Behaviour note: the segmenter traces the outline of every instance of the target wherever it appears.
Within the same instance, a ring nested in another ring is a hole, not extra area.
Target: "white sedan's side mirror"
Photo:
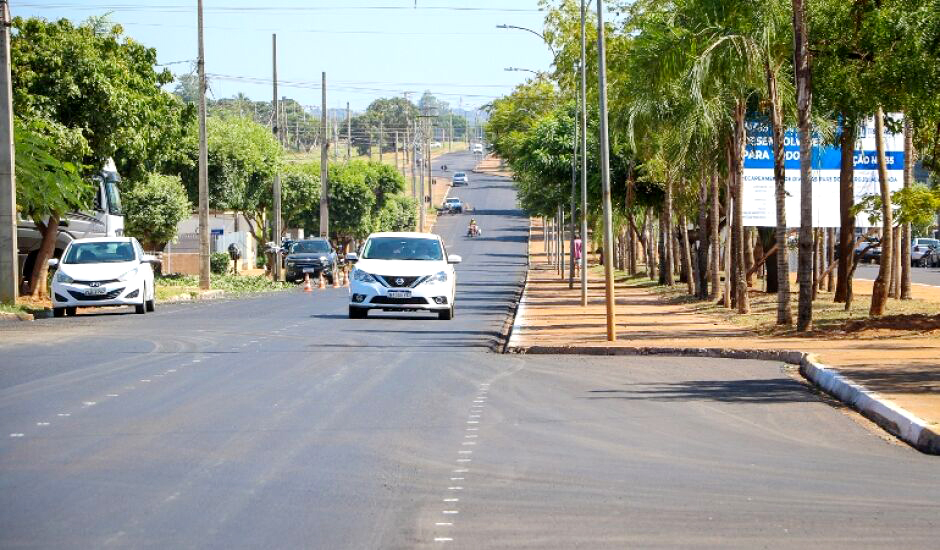
[[[141,258],[141,262],[143,263],[147,263],[152,264],[157,263],[157,259],[155,256],[147,254],[143,254]]]
[[[452,255],[448,255],[447,260],[449,264],[458,264],[462,262],[462,260],[461,256],[454,254],[450,254]]]
[[[59,259],[58,259],[53,258],[48,260],[48,267],[54,269],[55,267],[56,269],[59,264]]]
[[[346,261],[352,263],[354,263],[358,261],[358,255],[355,253],[347,253],[345,257]]]

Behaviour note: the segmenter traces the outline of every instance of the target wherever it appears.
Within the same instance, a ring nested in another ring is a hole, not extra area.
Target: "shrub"
[[[213,274],[224,274],[228,272],[231,261],[230,257],[227,253],[221,252],[211,254],[210,259],[210,269]]]

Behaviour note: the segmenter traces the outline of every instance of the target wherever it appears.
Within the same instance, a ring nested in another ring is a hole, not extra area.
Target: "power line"
[[[410,6],[392,5],[368,5],[354,6],[345,5],[341,6],[221,6],[204,7],[204,12],[231,13],[262,13],[281,14],[303,12],[373,11],[410,12],[418,11],[435,12],[523,13],[537,13],[541,10],[530,8],[490,7],[431,5]],[[44,9],[73,9],[91,11],[128,11],[145,12],[188,13],[192,11],[192,5],[176,4],[149,5],[121,4],[83,4],[59,3],[55,4],[27,2],[18,4],[18,7],[26,7]]]

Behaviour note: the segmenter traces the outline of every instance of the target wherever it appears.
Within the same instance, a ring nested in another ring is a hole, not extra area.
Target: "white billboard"
[[[749,122],[747,127],[748,141],[744,163],[742,213],[745,226],[772,227],[776,225],[775,189],[773,167],[772,133],[769,123]],[[839,147],[822,145],[814,138],[812,165],[813,195],[813,227],[840,227],[839,198],[841,155]],[[874,124],[872,119],[859,129],[854,154],[854,185],[855,203],[860,202],[865,196],[879,193]],[[788,228],[800,227],[800,166],[799,139],[796,129],[789,129],[785,135],[786,214]],[[892,192],[902,188],[904,159],[903,134],[893,134],[885,128],[886,160],[889,184]],[[860,213],[856,220],[857,227],[870,227],[871,223],[866,213]]]

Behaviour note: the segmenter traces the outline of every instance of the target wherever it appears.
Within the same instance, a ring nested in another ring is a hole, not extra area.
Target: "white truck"
[[[100,173],[92,178],[96,188],[92,210],[67,214],[59,223],[59,231],[56,241],[54,257],[58,258],[70,242],[79,238],[124,236],[124,218],[118,185],[121,180],[113,160],[109,158]],[[34,222],[21,216],[17,221],[17,240],[21,279],[30,275],[41,244],[41,235]]]

